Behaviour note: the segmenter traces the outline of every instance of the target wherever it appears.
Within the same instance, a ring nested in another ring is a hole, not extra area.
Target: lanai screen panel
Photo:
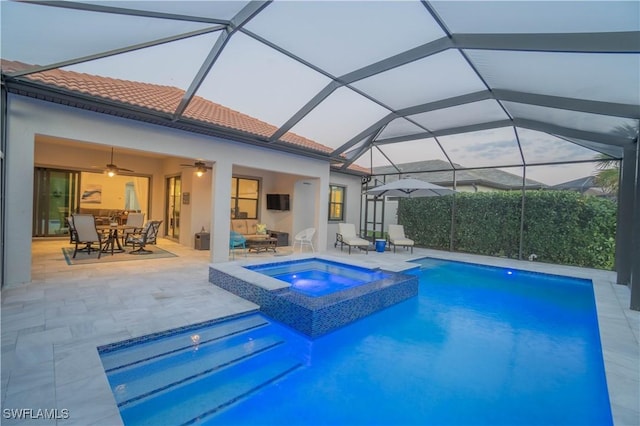
[[[370,125],[386,116],[390,111],[346,87],[342,87],[334,92],[295,126],[290,131],[316,141],[326,146],[337,148],[346,141],[351,139]]]
[[[63,69],[72,71],[124,80],[167,86],[176,87],[185,91],[194,79],[201,65],[201,61],[208,53],[219,36],[221,32],[215,32],[149,47],[120,54],[101,58],[64,67]]]
[[[583,146],[596,152],[602,153],[618,159],[623,157],[623,148],[619,146],[612,145],[600,143],[595,142],[577,138],[567,137],[561,137],[561,138],[578,145]]]
[[[454,184],[454,171],[449,171],[429,172],[427,171],[422,173],[414,174],[409,175],[414,178],[446,187],[453,188]]]
[[[619,135],[629,137],[633,137],[638,131],[638,120],[626,118],[608,116],[604,115],[537,106],[510,102],[503,102],[504,105],[514,118],[524,118],[570,128],[613,135]]]
[[[533,179],[543,183],[549,186],[552,186],[591,176],[593,176],[597,170],[597,163],[558,164],[539,166],[528,166],[526,170],[527,178]]]
[[[507,127],[445,136],[437,138],[451,160],[463,168],[475,167],[506,166],[522,165],[523,163],[519,148],[512,127]]]
[[[157,1],[153,0],[141,1],[126,1],[118,0],[116,6],[120,8],[126,8],[136,10],[142,9],[148,11],[166,13],[196,17],[224,20],[230,20],[247,5],[248,1],[242,0],[238,0],[226,1],[222,0],[208,1]],[[108,1],[91,1],[92,4],[108,6],[114,6],[114,0]]]
[[[451,168],[450,164],[443,151],[434,138],[423,139],[389,144],[381,144],[377,147],[396,165],[416,162],[420,162],[438,160],[437,162],[442,165],[437,168]],[[382,164],[375,164],[376,167]]]
[[[283,124],[312,97],[330,82],[327,77],[260,42],[241,33],[233,35],[200,87],[196,95],[228,107],[278,127]]]
[[[486,90],[486,87],[458,51],[454,50],[447,50],[356,82],[353,86],[366,92],[394,109],[401,109],[478,91]]]
[[[37,65],[47,65],[91,55],[103,53],[108,51],[207,28],[214,27],[213,24],[102,13],[54,7],[44,7],[40,5],[17,2],[1,1],[2,11],[2,58]],[[146,68],[149,74],[153,73],[153,68]]]
[[[246,29],[260,35],[313,65],[321,68],[334,76],[340,76],[442,36],[442,32],[423,6],[418,2],[356,1],[282,1],[272,3],[247,25]]]
[[[372,174],[374,174],[376,168],[383,167],[389,167],[395,173],[396,171],[391,163],[387,157],[385,157],[381,151],[375,147],[371,147],[365,154],[360,157],[356,163],[357,165],[366,169]]]
[[[509,117],[495,100],[485,100],[483,101],[464,104],[447,108],[440,109],[415,115],[408,117],[432,131],[448,129],[463,126],[478,124],[495,121],[508,120]]]
[[[490,51],[468,50],[467,54],[492,88],[572,98],[637,105],[640,101],[640,57],[636,54],[540,52]]]
[[[380,134],[377,136],[376,140],[383,140],[391,138],[396,138],[411,135],[419,134],[428,130],[410,121],[405,118],[397,118],[387,124]]]
[[[527,129],[519,128],[517,130],[525,161],[527,165],[549,163],[557,163],[575,161],[592,160],[596,158],[600,153],[567,140],[542,132]]]
[[[446,23],[450,31],[456,33],[553,33],[626,31],[637,30],[640,13],[639,3],[634,1],[468,1],[432,1],[431,3],[439,15]]]

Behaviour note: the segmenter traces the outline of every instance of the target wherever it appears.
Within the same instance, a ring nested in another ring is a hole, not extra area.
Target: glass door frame
[[[174,175],[165,177],[165,230],[164,228],[165,237],[175,240],[179,240],[180,234],[180,218],[182,191],[182,175]]]
[[[53,233],[50,228],[52,199],[64,196],[64,205],[58,207],[66,209],[63,214],[59,211],[56,219],[59,219],[59,231],[66,227],[64,221],[67,216],[78,211],[80,199],[80,182],[81,172],[76,170],[41,167],[34,167],[34,174],[32,237],[53,237],[65,235],[61,233]],[[56,190],[52,189],[52,173],[59,173],[67,175],[67,185],[60,195],[60,187]]]

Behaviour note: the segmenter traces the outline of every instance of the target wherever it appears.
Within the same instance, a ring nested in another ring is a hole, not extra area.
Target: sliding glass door
[[[80,197],[79,188],[80,172],[75,171],[40,168],[35,168],[34,177],[34,203],[32,236],[61,236],[69,233],[64,219],[77,210]]]
[[[178,239],[180,234],[180,219],[181,197],[181,176],[174,176],[166,179],[166,204],[167,208],[165,216],[165,236],[169,238]]]

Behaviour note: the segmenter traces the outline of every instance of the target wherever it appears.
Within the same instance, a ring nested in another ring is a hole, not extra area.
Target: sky
[[[299,62],[241,32],[234,33],[195,94],[279,127],[332,81],[325,73],[338,77],[403,51],[440,38],[444,33],[418,1],[341,2],[273,2],[248,24],[245,28],[297,55]],[[390,113],[390,108],[399,109],[484,89],[484,84],[457,50],[447,50],[353,83],[353,88],[340,87],[292,127],[291,131],[335,149]],[[211,24],[94,13],[20,3],[1,1],[2,58],[43,65],[99,53],[186,32],[216,27]],[[490,52],[478,50],[469,52],[474,64],[494,87],[505,80],[511,89],[554,90],[561,95],[637,104],[640,93],[638,55],[575,55],[571,57],[523,52]],[[582,2],[578,9],[565,2],[549,3],[548,11],[535,6],[535,2],[498,2],[498,3],[432,3],[454,31],[526,32],[607,31],[639,30],[638,2]],[[527,163],[590,159],[599,154],[554,136],[525,129],[518,129],[522,156],[512,127],[438,137],[439,146],[432,140],[408,142],[383,148],[394,163],[445,158],[441,146],[453,162],[468,167],[520,165],[523,154]],[[188,88],[222,32],[216,31],[186,39],[69,66],[63,69],[115,78]],[[497,102],[489,100],[414,115],[389,125],[389,136],[425,131],[415,124],[434,130],[509,118]],[[517,104],[509,106],[531,118],[572,125],[579,129],[610,132],[615,128],[629,124],[629,120]],[[163,11],[180,12],[229,19],[243,6],[242,2],[143,2],[144,7]],[[555,184],[595,173],[592,164],[530,169],[527,176],[547,184]],[[121,7],[129,2],[97,2]],[[544,68],[538,64],[547,60],[552,66]],[[472,8],[474,20],[465,19]],[[371,164],[365,156],[358,164]],[[373,103],[363,92],[380,101]]]

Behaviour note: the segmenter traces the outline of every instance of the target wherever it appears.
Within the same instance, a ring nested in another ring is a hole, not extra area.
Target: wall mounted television
[[[275,210],[286,211],[290,210],[290,199],[289,194],[266,194],[267,202],[267,210]]]

